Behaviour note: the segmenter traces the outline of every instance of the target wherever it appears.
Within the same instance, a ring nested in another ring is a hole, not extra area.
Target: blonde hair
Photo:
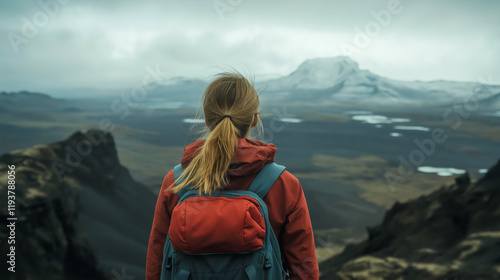
[[[203,95],[203,111],[206,125],[205,142],[197,154],[174,183],[169,189],[175,193],[190,184],[193,189],[198,189],[199,194],[204,193],[210,194],[215,191],[221,189],[229,183],[227,175],[227,171],[234,157],[238,143],[237,139],[246,137],[250,132],[252,124],[259,113],[259,97],[253,85],[242,75],[236,71],[220,73],[206,88]],[[259,117],[258,123],[262,128],[262,123]]]

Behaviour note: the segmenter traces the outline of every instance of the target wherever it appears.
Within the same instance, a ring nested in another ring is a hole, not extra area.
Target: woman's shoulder
[[[271,203],[276,204],[281,204],[284,209],[286,209],[286,214],[293,210],[299,198],[303,192],[301,184],[298,178],[288,171],[286,169],[278,178],[275,182],[271,188],[268,193],[267,198]]]
[[[166,175],[164,177],[161,188],[163,190],[167,190],[174,182],[174,171],[173,169],[166,173]]]
[[[173,207],[177,202],[179,198],[177,194],[172,192],[170,188],[174,183],[174,171],[170,170],[165,176],[162,183],[159,194],[162,199],[164,203],[168,205],[168,208],[173,208]]]
[[[300,187],[300,183],[297,177],[292,174],[292,173],[285,169],[278,179],[279,180],[283,181],[283,183],[285,183],[296,186],[296,187]]]

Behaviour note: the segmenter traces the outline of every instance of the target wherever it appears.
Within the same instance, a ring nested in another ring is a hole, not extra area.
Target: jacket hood
[[[255,140],[244,138],[238,138],[238,147],[235,153],[235,156],[228,170],[228,176],[245,176],[257,173],[266,163],[274,162],[275,154],[277,149],[274,144],[268,144]],[[184,147],[184,155],[181,161],[182,167],[186,168],[192,160],[202,148],[205,140],[199,140]]]

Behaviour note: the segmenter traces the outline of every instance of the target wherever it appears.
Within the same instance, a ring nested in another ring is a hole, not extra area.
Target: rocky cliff
[[[382,279],[386,280],[395,279],[500,279],[500,160],[483,178],[475,183],[471,183],[467,175],[458,177],[455,184],[440,189],[433,193],[402,204],[396,203],[386,214],[382,224],[368,230],[368,239],[361,243],[347,246],[343,252],[322,263],[320,267],[322,275],[321,279]]]
[[[0,199],[2,203],[0,210],[1,219],[6,221],[8,217],[15,217],[15,274],[3,269],[0,274],[0,279],[108,279],[125,275],[135,275],[137,280],[143,277],[148,237],[156,198],[145,186],[133,180],[127,169],[119,163],[116,147],[111,134],[98,130],[89,130],[84,132],[78,131],[59,142],[16,151],[0,156]],[[9,213],[6,203],[8,199],[8,170],[15,170],[15,208],[13,213]],[[11,245],[4,237],[12,233],[8,228],[2,226],[2,264]]]

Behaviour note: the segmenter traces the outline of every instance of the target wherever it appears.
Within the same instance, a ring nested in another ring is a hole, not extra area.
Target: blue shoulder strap
[[[259,195],[263,199],[266,195],[269,190],[280,175],[284,172],[285,168],[284,166],[276,164],[275,162],[265,164],[263,168],[259,172],[252,182],[247,191],[251,191]]]
[[[181,164],[179,164],[174,167],[174,181],[176,181],[182,173],[183,172],[183,168]],[[180,199],[187,191],[188,191],[191,189],[191,185],[189,185],[183,188],[177,193]]]
[[[276,164],[275,161],[271,163],[265,164],[263,168],[259,172],[254,179],[248,189],[248,191],[251,191],[260,196],[258,197],[264,198],[269,190],[280,175],[284,172],[285,168],[284,166]],[[183,171],[182,165],[179,164],[174,167],[174,180],[177,180]],[[189,184],[178,192],[178,196],[181,197],[188,191],[192,188]]]

